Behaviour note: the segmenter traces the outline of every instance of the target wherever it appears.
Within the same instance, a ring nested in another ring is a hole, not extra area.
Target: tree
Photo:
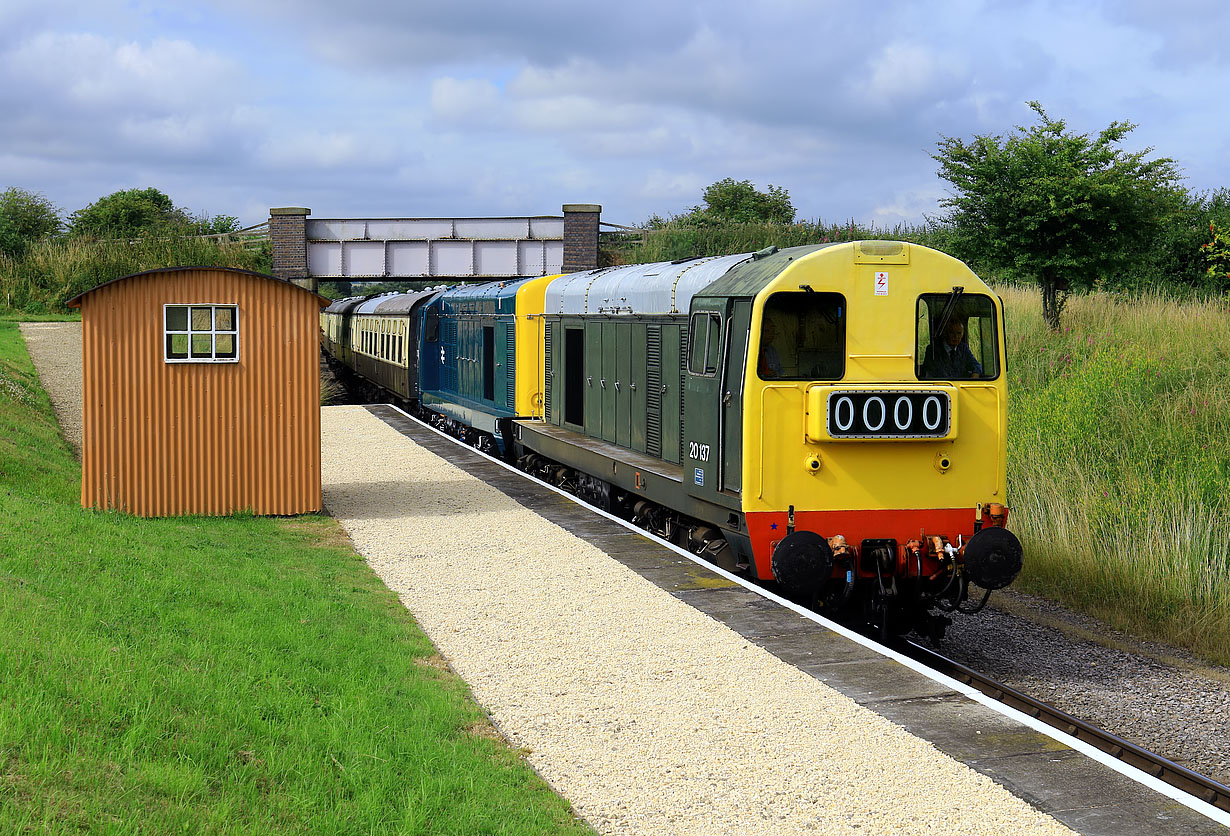
[[[787,190],[770,184],[767,193],[759,191],[747,180],[737,182],[729,177],[712,184],[704,190],[703,196],[707,209],[701,210],[697,206],[693,211],[705,211],[722,220],[739,223],[767,222],[772,223],[789,223],[794,220],[795,212]]]
[[[19,257],[29,244],[58,233],[62,227],[59,209],[40,193],[35,193],[16,187],[9,187],[0,194],[0,251],[11,257]]]
[[[206,213],[194,215],[184,208],[175,207],[170,197],[156,188],[119,190],[71,214],[69,232],[73,235],[86,235],[103,238],[135,238],[145,235],[200,236],[234,232],[239,229],[238,218],[227,215],[210,216]]]
[[[188,217],[190,224],[195,230],[195,234],[202,235],[210,235],[235,232],[240,229],[238,218],[234,216],[224,215],[210,216],[206,214]]]
[[[185,212],[176,208],[169,197],[157,189],[152,187],[144,189],[130,189],[117,191],[75,212],[70,216],[69,227],[70,235],[88,235],[105,238],[129,238],[152,232],[161,232],[173,227],[182,227],[190,220]]]
[[[706,205],[693,207],[688,213],[662,218],[656,214],[647,220],[645,226],[652,229],[662,228],[670,222],[691,226],[709,226],[732,223],[789,223],[794,220],[795,212],[787,190],[770,184],[767,192],[758,191],[749,180],[736,181],[731,178],[725,178],[712,184],[705,189],[702,196]]]
[[[18,259],[25,253],[26,243],[19,233],[16,226],[4,215],[0,213],[0,256],[14,259]]]
[[[1115,121],[1095,137],[1068,132],[1064,121],[1051,119],[1037,101],[1029,103],[1040,123],[1005,137],[978,135],[971,142],[943,136],[933,157],[940,164],[939,175],[953,185],[955,192],[940,204],[952,211],[944,218],[956,228],[958,247],[992,268],[1004,268],[1038,282],[1042,293],[1044,318],[1050,328],[1057,330],[1069,287],[1088,287],[1124,268],[1150,245],[1182,195],[1173,159],[1146,160],[1153,148],[1128,154],[1117,145],[1136,125]]]

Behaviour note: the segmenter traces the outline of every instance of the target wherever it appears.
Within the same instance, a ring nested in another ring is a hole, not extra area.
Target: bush
[[[1219,288],[1230,287],[1230,226],[1222,227],[1211,221],[1209,225],[1209,230],[1213,240],[1201,246],[1201,251],[1207,265],[1206,276],[1218,284]]]
[[[1150,248],[1133,264],[1121,274],[1108,278],[1100,284],[1106,289],[1139,292],[1161,289],[1180,295],[1221,293],[1230,288],[1225,271],[1219,275],[1209,272],[1209,264],[1206,259],[1206,245],[1212,243],[1214,227],[1230,227],[1230,189],[1225,188],[1202,194],[1184,193],[1167,222],[1161,227]]]

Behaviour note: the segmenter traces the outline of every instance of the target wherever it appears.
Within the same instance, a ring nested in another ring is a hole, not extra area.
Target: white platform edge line
[[[541,481],[503,461],[487,454],[413,417],[394,404],[370,404],[389,407],[428,430],[464,449],[555,493],[664,547],[768,600],[772,601],[808,619],[967,697],[1006,717],[1014,720],[1083,754],[1134,781],[1159,793],[1218,823],[1230,827],[1230,814],[1102,751],[1041,721],[991,698],[971,686],[929,669],[912,659],[750,582],[728,571],[603,510],[590,505],[574,495]]]

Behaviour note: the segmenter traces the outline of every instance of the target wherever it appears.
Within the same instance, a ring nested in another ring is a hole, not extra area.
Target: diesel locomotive
[[[876,626],[885,636],[912,629],[938,638],[954,611],[974,611],[1015,579],[1022,566],[1022,545],[1006,528],[1004,335],[1002,302],[962,263],[933,249],[896,241],[861,241],[617,267],[429,292],[335,302],[321,314],[325,356],[396,397],[432,424],[724,567],[765,582],[835,618]]]

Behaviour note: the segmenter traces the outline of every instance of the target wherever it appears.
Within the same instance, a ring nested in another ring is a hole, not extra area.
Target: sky
[[[800,219],[891,226],[937,216],[948,190],[932,157],[940,138],[1006,134],[1035,122],[1031,99],[1079,133],[1096,133],[1117,119],[1138,125],[1121,146],[1175,159],[1192,191],[1230,186],[1230,48],[1230,4],[1222,0],[939,0],[935,2],[794,0],[587,3],[576,0],[405,0],[220,0],[179,4],[93,0],[0,0],[0,184],[42,193],[67,214],[119,189],[157,187],[194,214],[235,215],[244,226],[264,221],[270,207],[308,206],[313,218],[559,215],[564,203],[600,203],[603,221],[631,225],[691,209],[707,185],[726,177],[787,188]]]

